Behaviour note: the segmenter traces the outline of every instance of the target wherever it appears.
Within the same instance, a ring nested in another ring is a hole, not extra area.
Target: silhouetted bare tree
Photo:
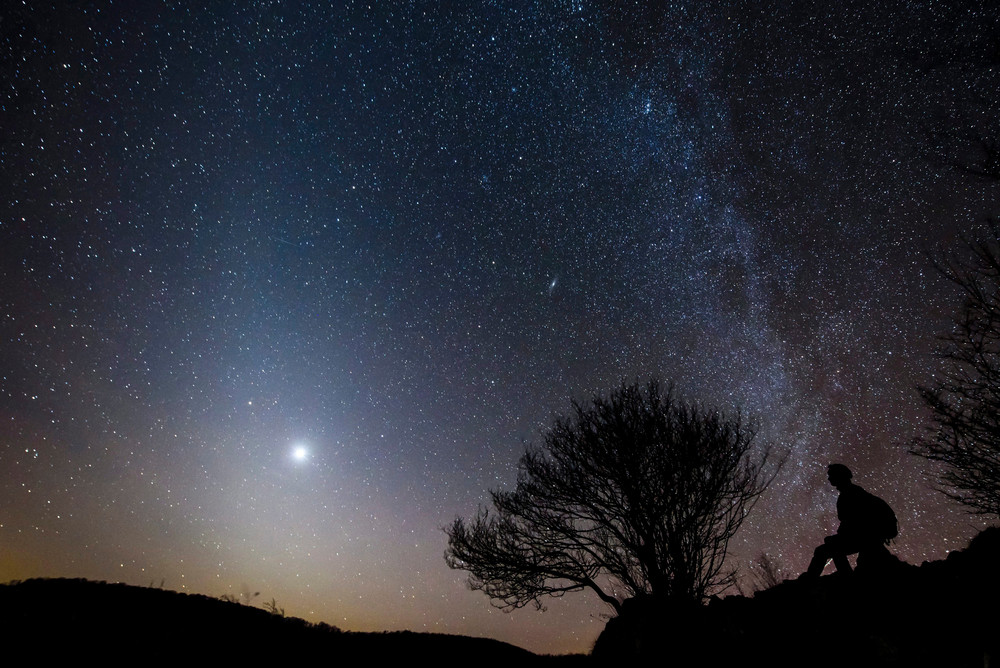
[[[966,241],[973,260],[938,265],[939,270],[963,291],[964,302],[951,333],[942,337],[938,355],[946,361],[946,370],[930,385],[919,388],[921,395],[933,412],[933,425],[925,436],[915,439],[911,451],[917,455],[944,465],[940,479],[942,491],[977,514],[1000,516],[1000,221],[993,220],[987,236],[975,241]]]
[[[678,601],[700,601],[713,590],[729,585],[733,573],[723,570],[728,544],[764,489],[770,484],[781,463],[766,444],[754,447],[755,429],[738,413],[728,416],[697,403],[687,403],[654,380],[646,385],[626,385],[585,405],[575,402],[570,417],[560,417],[544,435],[542,447],[529,447],[522,457],[515,491],[490,491],[494,512],[483,509],[470,522],[458,517],[446,530],[450,542],[445,557],[450,567],[470,571],[469,586],[487,594],[498,606],[508,611],[532,603],[541,608],[541,598],[590,589],[619,614],[624,600],[642,594]]]

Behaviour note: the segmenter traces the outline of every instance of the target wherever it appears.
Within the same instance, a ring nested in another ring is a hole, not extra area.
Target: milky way
[[[489,636],[545,652],[586,651],[603,626],[606,607],[585,593],[505,616],[445,565],[443,526],[487,501],[486,489],[513,484],[520,452],[574,399],[657,374],[691,398],[758,417],[761,436],[790,451],[787,465],[732,545],[732,563],[746,569],[765,552],[791,577],[805,568],[814,543],[835,527],[835,492],[825,482],[825,464],[840,460],[855,469],[857,482],[891,501],[901,520],[895,551],[910,562],[942,557],[982,526],[928,486],[928,465],[906,453],[907,441],[928,423],[914,387],[932,378],[934,335],[947,331],[959,297],[933,270],[928,254],[959,251],[958,239],[1000,212],[998,183],[954,167],[976,159],[974,138],[995,130],[1000,119],[1000,15],[988,2],[769,3],[503,2],[314,2],[196,3],[8,2],[0,12],[0,166],[6,195],[0,203],[0,580],[38,576],[86,577],[206,593],[273,597],[288,613],[354,630],[412,629]]]

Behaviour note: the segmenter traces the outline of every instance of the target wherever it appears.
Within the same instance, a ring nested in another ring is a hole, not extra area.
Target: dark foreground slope
[[[638,662],[644,664],[687,666],[808,666],[812,667],[871,666],[898,667],[930,666],[956,668],[1000,665],[1000,526],[980,533],[965,550],[951,553],[947,559],[916,567],[900,562],[866,572],[861,569],[846,577],[834,574],[814,581],[789,581],[750,597],[734,596],[713,600],[708,606],[671,611],[647,602],[633,602],[622,615],[610,621],[595,646],[593,657],[602,663]]]
[[[184,594],[173,591],[75,579],[34,579],[0,586],[0,638],[4,639],[8,654],[14,649],[28,648],[30,660],[91,658],[109,661],[114,665],[147,660],[197,662],[216,661],[256,663],[263,660],[318,658],[328,664],[363,661],[392,662],[404,665],[428,658],[436,665],[455,665],[473,660],[480,665],[527,665],[563,663],[566,658],[542,657],[500,641],[451,635],[405,632],[371,633],[344,632],[327,624],[312,624],[300,619],[272,614],[262,609],[227,602],[205,596]]]
[[[789,581],[751,597],[733,596],[714,600],[707,606],[671,610],[648,601],[630,600],[621,616],[609,621],[591,656],[544,657],[496,640],[410,632],[354,633],[200,595],[82,580],[40,579],[0,585],[0,636],[9,652],[26,648],[30,660],[95,658],[114,666],[148,661],[227,662],[316,659],[334,665],[364,661],[405,665],[430,660],[434,665],[523,666],[565,664],[691,666],[840,667],[844,666],[977,668],[1000,665],[1000,527],[982,532],[966,550],[951,553],[947,559],[916,567],[900,563],[886,570],[858,571],[848,577],[830,575],[813,582]]]

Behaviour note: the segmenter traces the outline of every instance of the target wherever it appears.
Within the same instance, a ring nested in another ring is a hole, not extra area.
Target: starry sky
[[[554,0],[229,2],[7,1],[0,10],[0,533],[0,580],[67,575],[278,602],[289,614],[354,630],[407,629],[494,637],[539,652],[587,651],[610,611],[589,593],[553,600],[546,611],[499,612],[444,564],[445,525],[487,501],[487,488],[512,486],[520,453],[574,399],[657,374],[691,398],[758,417],[761,438],[790,451],[787,465],[731,545],[731,562],[749,572],[765,553],[791,577],[804,570],[814,546],[836,527],[835,492],[824,479],[830,460],[852,466],[856,482],[891,501],[901,521],[895,552],[912,563],[942,557],[984,526],[928,486],[928,465],[906,453],[906,442],[928,423],[914,386],[932,380],[934,336],[949,329],[959,294],[934,272],[928,253],[962,252],[958,240],[1000,212],[1000,183],[953,168],[976,160],[974,138],[995,131],[1000,114],[1000,10],[995,2],[773,2]]]

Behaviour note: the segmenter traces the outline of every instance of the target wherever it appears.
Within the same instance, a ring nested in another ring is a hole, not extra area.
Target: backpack
[[[894,512],[887,502],[877,496],[871,495],[871,502],[870,515],[876,534],[887,544],[893,539],[898,536],[898,524],[896,516]]]

